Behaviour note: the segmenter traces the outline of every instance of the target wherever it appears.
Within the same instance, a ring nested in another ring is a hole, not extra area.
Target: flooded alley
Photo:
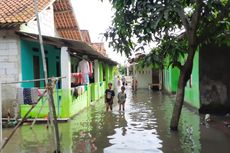
[[[131,89],[127,86],[127,99],[125,112],[119,112],[118,108],[116,99],[113,112],[105,112],[104,100],[102,100],[79,114],[69,122],[59,124],[61,135],[61,143],[62,153],[89,153],[93,152],[98,153],[217,153],[228,153],[230,149],[230,133],[229,128],[225,127],[217,117],[213,118],[216,120],[207,125],[202,124],[203,117],[198,116],[198,114],[184,107],[182,113],[180,124],[178,132],[171,132],[169,128],[170,119],[172,113],[174,97],[161,92],[145,90],[139,90],[135,93],[132,93]],[[16,133],[3,152],[6,153],[51,153],[54,149],[53,139],[51,130],[47,130],[45,124],[37,124],[32,130],[29,125],[24,124]],[[3,129],[3,138],[7,136],[12,129]]]

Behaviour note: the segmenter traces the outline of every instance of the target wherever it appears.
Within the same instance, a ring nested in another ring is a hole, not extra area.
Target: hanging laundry
[[[78,97],[78,90],[76,86],[75,88],[73,88],[71,89],[72,95],[75,99],[76,98]]]
[[[88,89],[88,85],[84,85],[84,91],[87,91]]]
[[[83,81],[82,74],[80,73],[72,73],[73,83],[77,85],[79,85],[83,83]]]
[[[78,87],[77,88],[78,95],[81,95],[81,90],[80,86]]]
[[[78,71],[79,72],[83,73],[84,74],[89,74],[90,73],[89,62],[87,60],[83,59],[83,60],[79,62]]]
[[[37,88],[18,88],[17,91],[17,98],[18,104],[27,104],[31,105],[37,103],[39,93]]]
[[[81,83],[85,84],[89,84],[89,74],[82,74],[83,82]]]
[[[83,60],[79,62],[78,68],[78,72],[81,72],[82,73],[83,83],[84,84],[89,84],[89,78],[90,70],[89,63],[86,59],[86,55]]]
[[[93,75],[93,63],[91,62],[89,62],[89,76],[92,77]]]

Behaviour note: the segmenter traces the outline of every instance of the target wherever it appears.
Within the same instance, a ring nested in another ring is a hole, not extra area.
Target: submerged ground
[[[69,122],[60,124],[62,152],[65,153],[89,153],[93,152],[98,153],[219,153],[230,153],[230,128],[227,128],[223,123],[224,120],[229,120],[229,118],[218,117],[214,116],[212,118],[213,121],[208,124],[203,124],[203,116],[199,116],[196,112],[193,112],[184,107],[183,109],[178,132],[171,132],[169,129],[169,125],[175,97],[167,95],[161,92],[145,90],[139,90],[134,94],[128,86],[127,89],[127,100],[125,112],[118,112],[118,107],[115,99],[114,110],[111,112],[105,112],[104,104],[102,100],[91,107],[82,112]],[[36,124],[33,129],[30,129],[30,125],[24,124],[16,133],[2,153],[50,153],[54,151],[54,143],[51,129],[47,130],[45,124]],[[3,137],[6,137],[12,129],[3,129]]]

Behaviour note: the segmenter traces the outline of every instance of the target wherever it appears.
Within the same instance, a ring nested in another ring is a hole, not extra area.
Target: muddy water
[[[69,122],[60,124],[62,152],[65,153],[89,153],[93,152],[98,153],[202,153],[229,153],[230,147],[230,139],[229,130],[221,123],[220,119],[215,118],[216,122],[212,122],[208,125],[202,125],[202,119],[197,114],[185,108],[183,109],[179,128],[179,132],[170,132],[169,127],[170,119],[172,112],[174,97],[170,97],[160,92],[154,92],[146,90],[140,90],[136,93],[132,93],[129,88],[127,91],[127,100],[125,112],[118,112],[118,106],[115,106],[113,112],[105,112],[103,100],[90,108],[82,112]],[[46,125],[37,125],[31,130],[29,125],[23,125],[16,133],[5,149],[3,153],[51,153],[54,149],[52,131],[46,129]],[[4,136],[8,135],[11,130],[6,128],[3,132]]]

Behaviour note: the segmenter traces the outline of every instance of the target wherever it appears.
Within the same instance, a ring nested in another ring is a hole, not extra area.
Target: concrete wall
[[[55,27],[54,16],[54,12],[52,4],[51,6],[39,13],[40,24],[41,28],[42,35],[53,36],[58,36],[58,34]],[[25,32],[38,34],[37,21],[33,19],[27,23],[21,25],[20,27],[20,31]]]
[[[19,38],[15,35],[16,34],[12,31],[1,30],[0,33],[0,82],[6,82],[19,81],[21,78],[21,72],[20,53],[20,43]],[[2,88],[2,96],[3,108],[2,106],[3,113],[3,117],[5,117],[7,113],[7,109],[8,110],[13,114],[13,110],[12,105],[13,107],[16,97],[16,88],[19,84],[13,84],[11,85],[3,85]]]
[[[152,68],[144,67],[146,68],[137,68],[135,65],[134,67],[134,75],[138,82],[138,87],[136,88],[148,88],[150,83],[151,85],[152,83]]]
[[[229,68],[230,64],[230,51],[229,53],[230,48],[226,47],[220,47],[212,45],[207,45],[209,46],[205,46],[201,49],[200,56],[200,85],[201,107],[201,112],[211,111],[212,112],[218,112],[222,111],[222,112],[226,111],[230,112],[230,74]]]

